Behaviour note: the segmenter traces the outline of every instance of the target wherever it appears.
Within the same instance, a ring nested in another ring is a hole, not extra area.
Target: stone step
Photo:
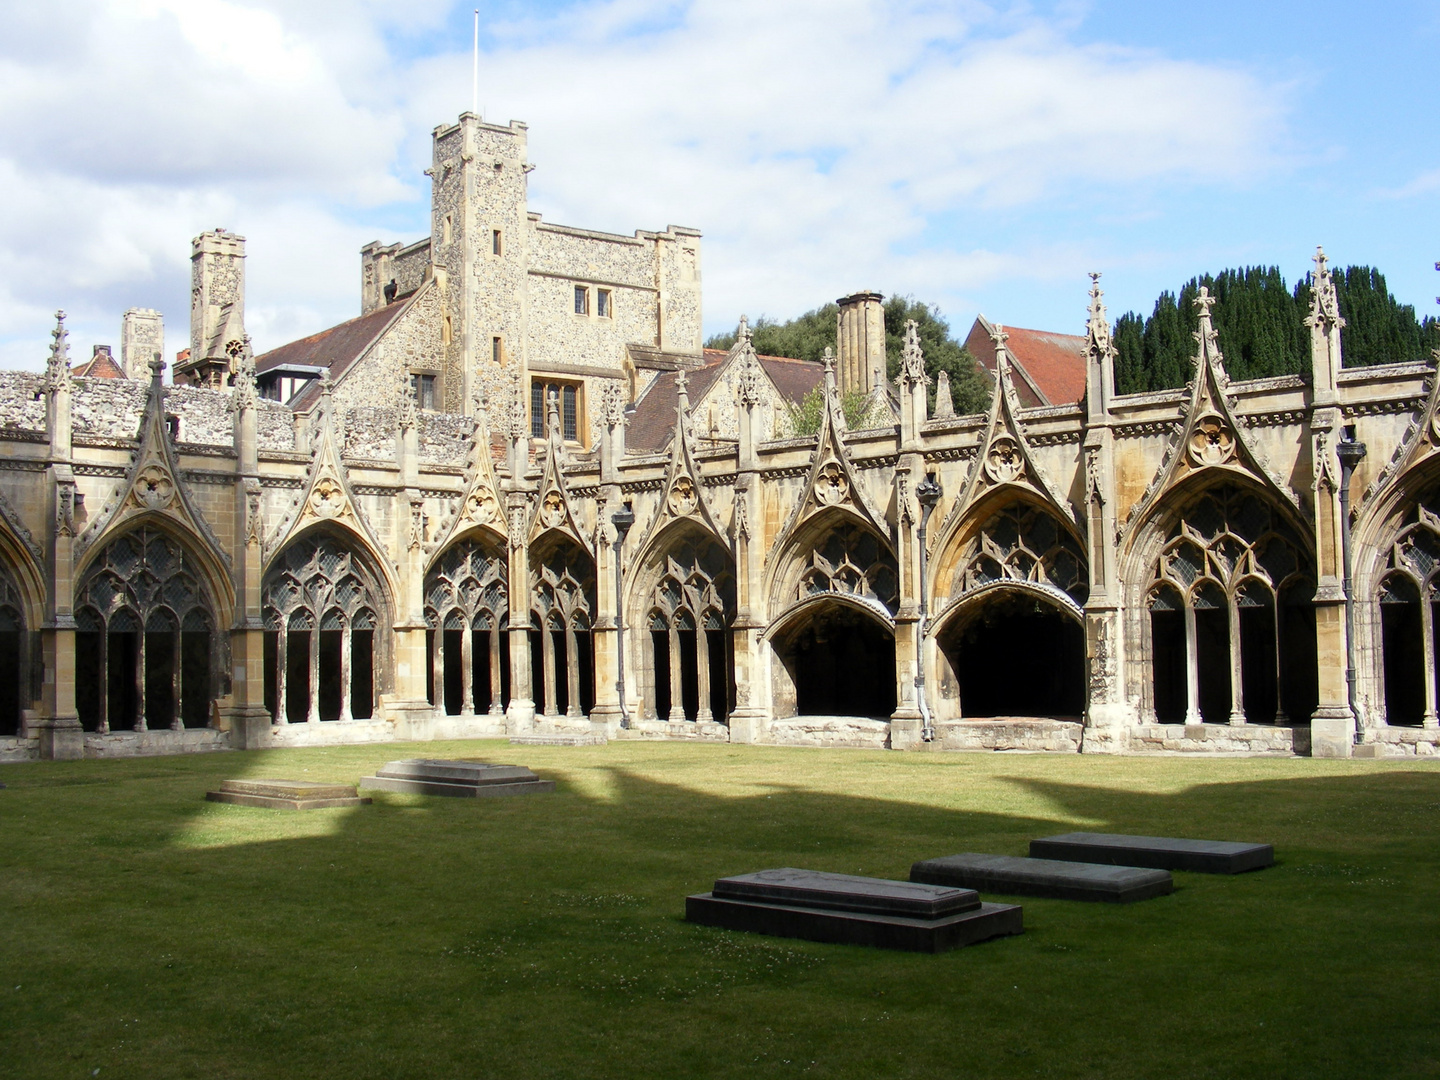
[[[608,744],[608,739],[603,735],[591,733],[577,734],[546,734],[538,733],[514,736],[509,739],[510,745],[553,746],[578,747],[583,746],[602,746]]]
[[[1274,863],[1273,845],[1261,844],[1080,832],[1075,832],[1030,841],[1030,853],[1032,857],[1076,862],[1224,874],[1234,874],[1267,867]]]
[[[1051,898],[1120,903],[1127,903],[1167,894],[1173,891],[1173,877],[1167,870],[973,853],[963,853],[916,862],[911,868],[911,881],[963,888],[1005,895],[1024,895]]]
[[[206,792],[206,799],[213,802],[256,807],[299,810],[354,806],[371,803],[371,799],[359,796],[355,786],[351,785],[280,779],[244,779],[222,781],[219,790]]]

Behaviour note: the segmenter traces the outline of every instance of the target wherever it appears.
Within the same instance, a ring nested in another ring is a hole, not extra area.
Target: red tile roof
[[[108,347],[97,346],[91,359],[73,370],[72,374],[76,377],[90,377],[114,379],[127,379],[126,375],[122,368],[116,363]]]
[[[1005,326],[1004,331],[1008,336],[1006,346],[1014,362],[1016,388],[1023,404],[1029,406],[1070,404],[1082,400],[1086,387],[1085,340],[1083,336]],[[993,377],[995,371],[995,350],[989,334],[990,325],[981,315],[974,323],[964,344]]]

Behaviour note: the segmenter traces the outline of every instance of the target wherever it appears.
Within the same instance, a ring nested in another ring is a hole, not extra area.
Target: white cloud
[[[973,2],[708,0],[612,0],[575,4],[554,15],[486,29],[496,44],[482,59],[482,98],[492,119],[526,118],[531,129],[532,205],[552,220],[619,231],[687,223],[705,231],[706,309],[718,324],[745,310],[784,316],[862,286],[904,291],[954,307],[989,282],[1088,269],[1073,244],[1027,241],[996,251],[962,235],[965,220],[1040,213],[1085,191],[1148,190],[1158,185],[1241,184],[1277,164],[1285,133],[1285,92],[1242,70],[1112,47],[1080,46],[1069,35],[1074,25]],[[220,224],[249,236],[249,326],[263,348],[356,313],[358,246],[369,238],[395,236],[380,221],[424,221],[426,133],[469,104],[469,33],[447,54],[407,58],[418,42],[436,39],[455,12],[445,0],[311,0],[103,0],[52,6],[0,1],[0,86],[8,106],[0,115],[0,250],[0,361],[39,365],[54,307],[75,311],[76,339],[111,341],[125,306],[160,306],[170,318],[171,353],[184,337],[190,235]]]

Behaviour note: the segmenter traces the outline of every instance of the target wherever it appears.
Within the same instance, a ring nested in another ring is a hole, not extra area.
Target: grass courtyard
[[[0,1077],[130,1078],[889,1077],[1431,1077],[1440,1072],[1440,765],[1427,763],[898,753],[630,743],[574,749],[457,742],[3,766],[0,796]],[[1026,934],[932,957],[767,938],[685,924],[682,898],[726,874],[783,865],[904,879],[912,860],[968,850],[1024,855],[1028,839],[1073,828],[1274,842],[1278,866],[1235,878],[1177,873],[1174,895],[1126,906],[1024,899]],[[461,756],[527,764],[560,784],[556,795],[470,801],[379,794],[371,807],[292,813],[205,803],[202,794],[226,777],[280,777],[353,782],[390,758]]]

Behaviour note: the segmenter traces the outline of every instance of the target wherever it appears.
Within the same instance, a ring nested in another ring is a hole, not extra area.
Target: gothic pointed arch
[[[1271,472],[1256,448],[1252,446],[1237,415],[1211,315],[1214,300],[1203,285],[1195,301],[1199,314],[1199,329],[1194,335],[1197,345],[1195,360],[1196,371],[1180,424],[1173,430],[1161,464],[1140,500],[1131,509],[1119,531],[1123,549],[1130,551],[1159,507],[1177,489],[1191,486],[1192,478],[1203,475],[1211,480],[1227,476],[1248,481],[1264,489],[1270,498],[1282,506],[1298,528],[1305,518],[1294,492]]]
[[[1020,401],[1015,387],[1002,327],[995,325],[992,335],[996,346],[996,382],[986,427],[962,491],[952,503],[940,525],[933,533],[932,551],[942,552],[955,543],[957,537],[969,531],[978,508],[992,506],[1009,498],[1019,498],[1040,503],[1078,539],[1079,531],[1075,511],[1057,492],[1037,463],[1023,425],[1019,420]]]
[[[138,447],[121,484],[99,513],[77,536],[74,549],[77,573],[83,570],[95,553],[111,539],[145,523],[188,538],[186,542],[210,575],[217,596],[227,608],[231,600],[230,557],[198,508],[181,471],[165,413],[166,390],[160,378],[165,365],[157,360],[151,364],[152,376],[141,421]]]
[[[210,574],[196,555],[194,539],[177,528],[173,518],[130,518],[125,528],[108,532],[77,575],[73,606],[77,635],[77,709],[84,727],[103,734],[118,726],[144,730],[155,727],[199,727],[209,723],[209,702],[224,691],[229,677],[227,619],[222,613]]]
[[[832,361],[827,356],[821,424],[807,477],[790,515],[767,554],[765,568],[765,592],[775,600],[785,591],[795,566],[814,553],[815,540],[843,523],[856,535],[867,534],[873,537],[879,550],[887,553],[891,567],[895,566],[891,528],[865,492],[846,445]]]
[[[390,563],[382,554],[386,549],[362,510],[350,484],[348,469],[343,459],[334,420],[335,407],[328,375],[322,377],[322,396],[319,433],[301,492],[266,539],[262,550],[265,563],[272,566],[281,553],[316,528],[346,533],[374,564],[390,596],[396,595]]]
[[[867,523],[834,507],[806,519],[791,537],[787,550],[777,553],[769,590],[772,624],[786,619],[790,610],[817,595],[841,596],[868,610],[892,627],[899,604],[898,563],[888,539]]]
[[[333,520],[309,521],[270,559],[262,579],[261,598],[262,618],[267,638],[266,702],[276,722],[365,719],[372,716],[389,679],[387,630],[394,622],[394,595],[382,563],[354,531]]]
[[[495,473],[491,449],[491,436],[487,412],[482,403],[477,407],[476,422],[471,439],[464,478],[464,493],[455,511],[440,522],[428,550],[432,563],[455,541],[468,534],[483,532],[499,539],[502,544],[509,538],[504,505]]]
[[[564,474],[566,456],[558,410],[558,403],[552,395],[547,408],[548,439],[544,463],[538,488],[539,496],[529,524],[529,541],[532,546],[546,533],[560,534],[571,540],[593,559],[593,549],[571,501],[568,482]]]
[[[685,372],[676,371],[677,399],[675,434],[671,441],[671,456],[662,486],[663,495],[639,545],[642,563],[653,545],[669,527],[680,522],[690,523],[727,547],[731,544],[714,518],[704,493],[702,476],[694,458],[689,403]]]
[[[12,579],[13,601],[29,629],[37,628],[43,623],[46,607],[47,589],[42,568],[47,561],[29,531],[5,498],[0,493],[0,567],[6,567]]]
[[[434,706],[448,714],[500,713],[508,702],[509,602],[508,544],[492,530],[476,527],[465,530],[437,554],[426,572],[424,588],[424,615],[431,637],[431,689]]]

